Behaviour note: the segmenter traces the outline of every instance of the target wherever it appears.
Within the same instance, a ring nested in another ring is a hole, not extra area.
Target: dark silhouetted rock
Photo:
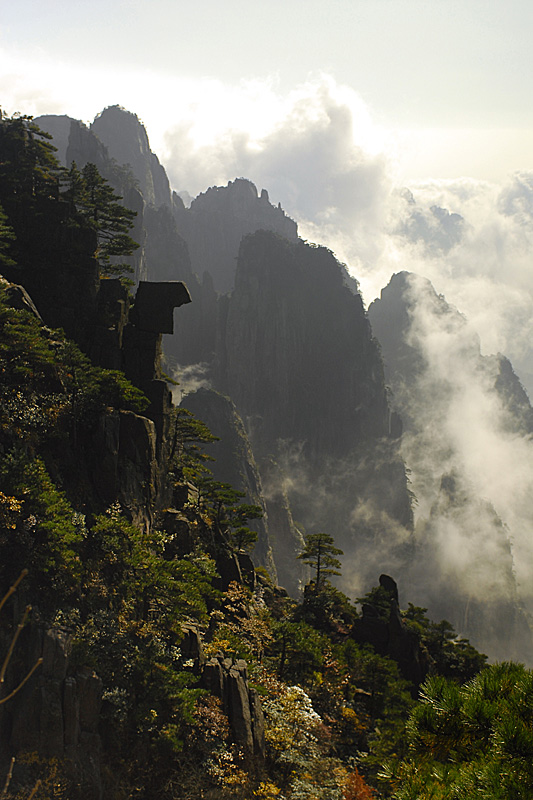
[[[154,282],[141,281],[137,289],[133,311],[130,316],[132,322],[139,330],[157,333],[173,333],[173,313],[175,308],[191,302],[191,298],[185,284],[180,281]]]
[[[395,660],[401,673],[406,680],[413,684],[413,695],[416,696],[416,689],[425,679],[428,673],[430,664],[428,656],[422,649],[415,634],[406,628],[401,618],[398,602],[398,592],[396,582],[390,576],[382,574],[379,579],[380,584],[388,594],[390,599],[390,612],[388,619],[384,618],[375,607],[368,603],[363,604],[362,611],[362,617],[355,620],[352,629],[351,636],[358,644],[370,644],[379,655],[390,657]]]

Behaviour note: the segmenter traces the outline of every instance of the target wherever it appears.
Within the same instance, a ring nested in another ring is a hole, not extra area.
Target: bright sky
[[[270,0],[48,0],[0,0],[0,102],[7,113],[64,113],[89,121],[105,106],[117,103],[138,114],[147,126],[153,149],[164,157],[164,130],[197,114],[195,135],[206,140],[237,119],[238,125],[260,136],[272,119],[283,114],[291,94],[312,77],[324,72],[359,95],[373,123],[362,139],[375,137],[381,147],[384,132],[392,132],[402,152],[401,177],[406,180],[427,177],[452,178],[464,175],[497,181],[513,170],[533,168],[533,124],[531,35],[533,31],[533,3],[529,0]]]

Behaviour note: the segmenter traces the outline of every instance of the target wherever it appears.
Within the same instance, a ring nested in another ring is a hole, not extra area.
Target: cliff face
[[[312,247],[300,241],[292,243],[269,232],[260,231],[245,238],[241,244],[234,290],[225,303],[219,319],[219,345],[213,373],[215,385],[231,396],[243,418],[262,473],[270,474],[269,456],[278,463],[294,517],[309,532],[334,529],[336,542],[345,550],[343,588],[350,593],[367,569],[375,568],[377,542],[386,549],[389,566],[397,569],[404,556],[400,553],[412,522],[405,474],[390,427],[391,416],[384,383],[380,356],[359,296],[345,281],[343,270],[328,249]],[[280,479],[272,481],[273,495],[279,490]],[[263,482],[268,497],[269,480]]]
[[[189,394],[182,400],[181,405],[189,410],[199,419],[206,423],[211,433],[220,440],[206,446],[205,450],[214,460],[211,467],[215,480],[231,484],[235,489],[244,493],[243,502],[261,506],[264,515],[261,519],[249,521],[248,526],[258,533],[258,539],[253,551],[254,561],[259,565],[265,566],[273,577],[277,576],[269,536],[268,518],[258,469],[241,419],[234,405],[230,399],[208,389],[200,389]]]
[[[405,272],[395,275],[369,310],[369,318],[382,347],[387,378],[392,388],[394,402],[403,419],[402,454],[409,469],[413,490],[418,500],[415,536],[418,558],[411,571],[411,581],[431,613],[450,619],[454,626],[495,658],[532,658],[532,640],[520,603],[531,607],[531,595],[522,576],[529,574],[524,562],[529,560],[527,521],[533,510],[528,499],[531,489],[527,465],[533,463],[530,442],[533,413],[527,397],[507,359],[500,355],[482,356],[478,338],[465,317],[436,292],[428,280]],[[517,578],[523,587],[518,591]]]
[[[293,243],[267,232],[259,232],[244,239],[239,253],[235,289],[231,296],[222,335],[222,351],[217,383],[231,395],[253,432],[254,441],[262,453],[268,451],[271,443],[283,439],[302,444],[308,457],[343,457],[362,441],[388,435],[389,415],[379,354],[363,309],[361,298],[344,285],[341,269],[332,254],[324,248],[315,248],[301,242]]]

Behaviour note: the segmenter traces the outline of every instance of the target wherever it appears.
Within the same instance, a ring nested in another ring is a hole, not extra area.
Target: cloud
[[[396,250],[396,259],[403,258],[407,268],[425,275],[434,283],[436,289],[465,313],[480,336],[483,353],[502,352],[510,358],[529,391],[533,393],[533,273],[531,269],[531,254],[533,250],[533,173],[520,173],[501,186],[472,181],[432,182],[413,187],[412,191],[419,213],[427,215],[434,203],[464,218],[461,234],[451,248],[446,251],[439,247],[439,237],[429,229],[427,239],[417,241],[413,236],[395,237],[390,246]]]
[[[174,368],[172,378],[178,384],[172,388],[173,402],[178,406],[187,394],[191,394],[202,388],[211,388],[210,378],[209,380],[210,364],[203,362],[184,366],[178,365]]]
[[[214,182],[226,182],[238,176],[246,176],[269,191],[276,200],[280,200],[288,212],[312,223],[326,224],[333,217],[339,225],[344,218],[351,227],[355,215],[367,216],[378,213],[380,188],[386,169],[384,150],[386,133],[373,123],[367,108],[353,90],[337,85],[331,77],[321,75],[284,96],[276,94],[273,84],[245,84],[232,98],[225,95],[225,102],[246,107],[247,114],[254,118],[259,107],[263,108],[261,125],[256,124],[254,131],[240,112],[236,118],[225,114],[226,127],[217,131],[208,141],[202,141],[197,122],[192,118],[166,133],[166,159],[172,183],[191,192],[198,192]],[[269,112],[268,118],[264,112],[265,105]]]

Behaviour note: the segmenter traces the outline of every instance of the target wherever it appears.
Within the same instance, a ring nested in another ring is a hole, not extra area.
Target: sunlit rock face
[[[437,293],[427,279],[406,272],[395,275],[367,313],[382,348],[387,379],[404,423],[401,451],[409,470],[412,488],[417,500],[415,537],[417,557],[410,571],[412,586],[411,598],[428,607],[433,618],[446,616],[461,633],[472,638],[475,645],[495,658],[514,657],[532,662],[533,654],[531,635],[522,607],[533,609],[529,572],[531,560],[530,521],[533,510],[533,448],[531,440],[533,409],[509,361],[502,354],[482,356],[479,339],[465,317]]]

